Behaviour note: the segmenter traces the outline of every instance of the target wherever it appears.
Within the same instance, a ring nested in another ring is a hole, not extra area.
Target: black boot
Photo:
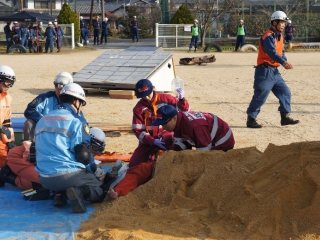
[[[289,117],[289,113],[280,113],[281,115],[281,124],[282,126],[289,125],[294,125],[299,123],[299,120],[295,120]]]
[[[3,166],[5,167],[1,168],[0,173],[0,187],[4,186],[5,183],[9,183],[15,186],[16,186],[15,182],[16,176],[11,170],[8,166]]]
[[[256,120],[253,118],[249,116],[247,118],[247,122],[246,124],[248,128],[262,128],[262,125],[258,124]]]

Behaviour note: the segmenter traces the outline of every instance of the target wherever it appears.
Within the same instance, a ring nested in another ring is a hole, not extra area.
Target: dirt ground
[[[217,62],[203,66],[182,66],[178,64],[179,58],[204,55],[200,53],[173,52],[176,74],[184,80],[186,95],[192,110],[206,111],[214,113],[230,124],[235,135],[236,149],[226,154],[215,153],[201,154],[193,152],[177,153],[169,152],[160,163],[154,179],[127,196],[112,203],[105,203],[99,206],[97,212],[81,229],[78,238],[83,239],[288,239],[315,239],[320,233],[320,220],[312,213],[320,211],[320,206],[312,204],[318,197],[317,187],[320,183],[313,169],[320,169],[316,160],[320,160],[319,143],[309,143],[320,140],[320,98],[319,94],[320,52],[291,52],[286,54],[295,69],[281,71],[292,93],[292,116],[300,120],[300,125],[281,127],[277,100],[271,93],[257,120],[264,125],[262,129],[249,129],[245,127],[247,108],[253,93],[253,76],[257,53],[215,53]],[[59,54],[45,55],[0,55],[0,63],[13,67],[17,76],[17,82],[10,91],[13,97],[13,112],[22,113],[27,105],[37,94],[52,89],[54,76],[61,71],[77,72],[87,64],[101,54],[103,50],[77,50]],[[98,122],[131,125],[132,109],[137,100],[121,100],[111,99],[104,93],[88,93],[84,112],[89,122]],[[137,145],[136,136],[123,133],[121,137],[107,138],[107,150],[125,153],[132,152]],[[295,221],[295,217],[301,219],[305,214],[315,216],[311,220],[307,219],[302,223]],[[295,204],[290,202],[290,196],[306,196]],[[292,159],[292,164],[278,164],[284,159]],[[285,145],[296,142],[300,143],[282,147],[278,147],[268,144]],[[300,211],[290,216],[290,207]],[[278,190],[283,183],[287,187],[282,191]],[[273,192],[276,200],[270,201],[270,196]],[[208,192],[198,185],[210,187]],[[200,177],[201,181],[189,182]],[[264,201],[267,197],[272,204]],[[161,169],[169,174],[161,174]],[[226,189],[220,189],[225,183]],[[290,166],[294,171],[288,172]],[[273,182],[274,177],[280,181]],[[221,198],[216,195],[210,191],[216,192]],[[277,170],[273,165],[280,166]],[[242,193],[239,189],[246,189]],[[239,207],[240,201],[243,206]]]

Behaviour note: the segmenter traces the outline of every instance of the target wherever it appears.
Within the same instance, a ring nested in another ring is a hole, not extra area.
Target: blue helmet
[[[147,79],[142,79],[138,81],[135,86],[135,94],[137,98],[141,98],[145,97],[149,95],[153,92],[153,86],[151,81]]]

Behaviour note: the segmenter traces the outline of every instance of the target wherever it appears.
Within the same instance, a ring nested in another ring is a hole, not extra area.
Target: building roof
[[[0,17],[0,21],[13,21],[30,22],[34,22],[41,21],[46,22],[54,20],[54,17],[53,17],[46,13],[31,12],[21,11],[22,12],[14,13],[15,14]]]

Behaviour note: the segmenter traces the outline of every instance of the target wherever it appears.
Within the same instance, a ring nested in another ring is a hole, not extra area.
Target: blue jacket
[[[45,115],[49,113],[49,112],[58,108],[60,104],[59,98],[56,95],[54,91],[48,91],[50,92],[43,93],[37,96],[33,101],[29,103],[24,113],[24,115],[27,119],[31,119],[32,120],[36,123]]]
[[[84,143],[89,143],[90,140],[89,129],[78,116],[80,116],[70,104],[65,104],[60,108],[52,111],[38,121],[35,131],[36,141],[36,154],[37,164],[36,169],[42,177],[51,177],[79,171],[86,169],[85,165],[77,161],[75,157],[74,147],[79,144]]]

